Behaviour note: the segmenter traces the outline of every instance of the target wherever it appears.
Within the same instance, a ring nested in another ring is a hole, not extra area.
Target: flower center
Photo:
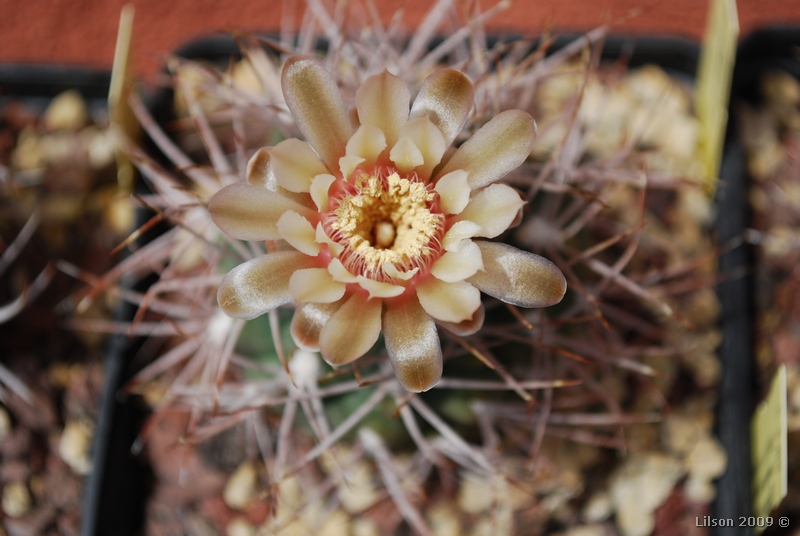
[[[386,263],[393,265],[400,272],[410,272],[416,268],[424,272],[441,253],[441,239],[443,234],[445,217],[439,208],[438,194],[412,174],[407,178],[401,177],[394,169],[381,167],[370,174],[357,170],[349,182],[343,184],[342,193],[331,198],[331,211],[322,219],[330,238],[345,247],[339,257],[344,266],[354,275],[362,275],[380,281],[397,282],[395,277],[386,273]]]

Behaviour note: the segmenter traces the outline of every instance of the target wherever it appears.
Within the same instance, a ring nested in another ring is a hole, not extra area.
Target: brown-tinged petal
[[[458,169],[462,169],[469,172],[469,185],[474,190],[487,185],[499,179],[523,163],[530,153],[536,134],[536,123],[530,115],[520,110],[508,110],[497,115],[476,132],[455,153],[438,174],[439,177]]]
[[[504,184],[492,184],[477,193],[462,212],[455,218],[458,220],[475,222],[482,228],[475,236],[494,238],[506,230],[517,216],[519,210],[524,204],[517,191]]]
[[[428,279],[419,283],[416,288],[419,301],[425,311],[435,319],[448,322],[459,323],[472,317],[475,311],[481,304],[479,290],[465,281],[451,282],[444,282],[434,277],[429,277]]]
[[[223,311],[230,316],[243,319],[252,319],[282,305],[292,302],[293,297],[289,289],[289,281],[295,270],[309,266],[312,258],[298,252],[288,251],[268,254],[241,264],[229,272],[224,278],[217,292],[217,300]]]
[[[340,300],[334,303],[306,303],[298,305],[293,315],[290,327],[291,334],[294,341],[297,346],[305,350],[312,351],[319,351],[319,343],[320,331],[337,309],[343,304],[345,300]]]
[[[485,309],[482,303],[481,306],[476,310],[471,319],[466,320],[459,323],[455,323],[439,321],[436,322],[444,328],[453,333],[460,336],[469,336],[479,331],[483,325],[485,317]]]
[[[437,383],[442,374],[443,362],[439,338],[434,321],[425,311],[416,299],[408,299],[387,305],[383,320],[386,349],[397,379],[406,390],[413,392],[427,391]]]
[[[407,86],[401,79],[387,71],[371,76],[359,87],[356,93],[356,106],[360,123],[378,127],[385,135],[388,146],[393,146],[397,140],[400,128],[407,119],[409,114],[410,93]]]
[[[449,282],[463,281],[474,274],[479,270],[483,270],[483,263],[480,248],[471,240],[466,240],[455,250],[446,252],[434,262],[431,268],[431,274],[442,281]]]
[[[209,200],[208,209],[214,223],[227,235],[233,238],[244,240],[273,240],[282,238],[277,226],[278,219],[287,211],[292,210],[309,219],[316,218],[316,213],[311,209],[270,190],[247,183],[237,183],[224,187]]]
[[[517,249],[507,244],[476,240],[475,242],[481,249],[485,270],[478,272],[467,280],[485,293],[508,303],[523,307],[543,307],[553,305],[561,301],[566,291],[566,281],[562,273],[552,262],[538,255]]]
[[[273,190],[276,183],[271,163],[271,158],[269,154],[269,147],[263,147],[256,151],[248,162],[246,170],[246,178],[249,183],[258,186],[267,187],[271,184]]]
[[[312,181],[315,176],[329,172],[309,144],[295,138],[291,138],[282,141],[275,146],[267,149],[271,158],[271,166],[277,182],[280,186],[292,192],[309,192]]]
[[[283,92],[287,105],[301,132],[317,153],[330,172],[335,174],[338,170],[339,158],[344,155],[347,142],[354,131],[335,80],[318,60],[305,56],[293,56],[287,60],[282,70],[281,83]]]
[[[378,299],[368,300],[366,295],[361,292],[355,292],[345,302],[331,317],[321,330],[319,339],[320,351],[324,359],[332,365],[345,365],[364,355],[374,344],[377,340],[381,330],[382,300]]]
[[[331,303],[340,300],[344,295],[346,288],[345,284],[334,280],[326,268],[315,268],[297,269],[292,275],[289,282],[289,288],[292,295],[297,302],[326,303]]]
[[[450,68],[445,68],[436,71],[427,77],[413,103],[409,118],[428,117],[439,129],[443,134],[447,147],[451,144],[462,128],[474,104],[474,87],[469,78],[463,72]]]

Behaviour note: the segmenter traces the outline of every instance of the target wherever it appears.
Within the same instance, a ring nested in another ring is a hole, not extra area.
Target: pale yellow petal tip
[[[338,257],[344,248],[341,244],[332,240],[326,233],[323,227],[321,222],[317,224],[315,232],[315,238],[318,243],[323,244],[327,244],[330,252],[334,257]]]
[[[310,196],[320,212],[326,212],[329,208],[329,194],[330,186],[334,183],[336,179],[333,175],[327,174],[321,174],[314,177],[312,180],[310,188]]]
[[[449,331],[460,336],[467,336],[475,334],[482,328],[485,318],[485,309],[482,304],[473,314],[472,318],[463,321],[459,323],[455,323],[439,321],[437,323]]]
[[[461,170],[455,170],[440,178],[436,183],[435,189],[439,195],[442,208],[446,214],[460,214],[468,204],[470,199],[471,189],[468,183],[468,172]]]
[[[329,262],[327,269],[333,278],[335,280],[344,283],[357,283],[357,278],[346,269],[339,259],[335,258]]]
[[[366,124],[360,126],[349,140],[346,146],[346,155],[354,157],[360,157],[362,162],[366,162],[367,165],[373,165],[383,151],[387,146],[386,137],[381,129],[373,125]]]
[[[412,279],[419,271],[419,267],[416,267],[411,270],[407,271],[402,271],[398,270],[396,266],[389,262],[387,262],[382,265],[383,270],[386,275],[392,278],[403,281],[408,281]]]
[[[334,280],[326,268],[309,268],[297,270],[292,274],[289,283],[289,289],[296,302],[321,303],[332,303],[341,299],[344,295],[346,288],[345,284]]]
[[[320,245],[315,239],[315,230],[311,223],[305,218],[299,214],[291,210],[284,213],[279,219],[277,223],[277,227],[283,239],[293,247],[304,254],[311,256],[317,256],[320,252]]]
[[[415,143],[408,136],[402,136],[390,151],[390,159],[396,165],[398,170],[403,173],[407,173],[424,163],[424,158],[422,153]]]
[[[357,282],[362,288],[368,292],[370,301],[374,298],[390,298],[399,296],[405,291],[405,287],[388,283],[376,281],[360,275],[356,277]]]

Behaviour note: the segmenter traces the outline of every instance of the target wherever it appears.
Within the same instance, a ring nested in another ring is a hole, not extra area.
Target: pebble
[[[427,509],[427,522],[433,536],[460,536],[463,532],[461,528],[458,514],[450,501],[442,501]]]
[[[359,462],[353,467],[345,470],[345,477],[346,481],[341,484],[338,489],[338,496],[345,511],[351,514],[357,514],[362,512],[374,504],[379,498],[379,494],[373,481],[373,476],[371,468],[366,462]]]
[[[239,465],[229,478],[226,483],[223,490],[223,499],[226,505],[235,510],[244,510],[254,498],[257,479],[257,471],[254,463],[248,460],[246,460]]]
[[[710,436],[706,436],[700,439],[688,455],[686,459],[687,468],[691,476],[700,478],[704,478],[708,480],[716,478],[723,474],[727,466],[727,454],[717,440]]]
[[[69,90],[60,94],[53,99],[44,114],[43,120],[46,127],[50,130],[78,130],[86,124],[87,120],[87,111],[85,102],[78,91],[74,90]]]
[[[76,473],[80,475],[86,475],[91,471],[92,463],[89,454],[91,444],[92,432],[92,425],[81,421],[68,421],[62,433],[58,448],[60,456],[67,465]]]
[[[226,528],[226,536],[254,536],[254,529],[252,525],[246,520],[241,518],[235,518]]]
[[[582,517],[586,522],[593,523],[603,521],[609,518],[613,511],[613,503],[611,497],[608,492],[601,491],[594,494],[585,505],[582,512]]]
[[[24,483],[16,482],[6,483],[3,489],[2,498],[2,508],[4,513],[11,518],[19,518],[28,513],[31,507],[31,498],[30,493],[27,487]]]
[[[645,536],[651,533],[655,525],[654,512],[667,498],[677,482],[686,473],[683,465],[679,460],[661,453],[652,452],[650,453],[630,456],[616,472],[611,483],[610,492],[617,513],[616,520],[622,534],[626,536]]]
[[[489,509],[495,501],[495,495],[491,483],[488,478],[474,473],[464,472],[463,479],[459,489],[458,500],[458,504],[461,511],[470,514],[479,514]]]
[[[591,525],[585,525],[572,528],[563,533],[563,536],[605,536],[607,533],[606,528],[602,525],[596,524]]]

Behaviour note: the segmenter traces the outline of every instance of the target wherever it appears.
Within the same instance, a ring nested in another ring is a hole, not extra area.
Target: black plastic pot
[[[127,507],[121,508],[105,502],[109,487],[117,488],[128,494],[126,500],[133,504],[143,501],[144,489],[135,487],[136,479],[129,476],[137,461],[112,445],[130,443],[128,433],[134,437],[142,422],[119,405],[116,398],[120,383],[126,351],[130,344],[126,337],[113,336],[108,339],[104,369],[106,376],[106,386],[100,402],[99,415],[93,439],[92,452],[94,467],[83,486],[83,503],[81,521],[83,534],[115,534],[117,523],[134,527],[141,522],[141,515],[126,518]],[[90,113],[106,113],[111,72],[93,69],[51,65],[0,64],[0,102],[7,99],[17,99],[41,114],[55,96],[67,90],[77,90],[86,102]],[[117,319],[130,319],[134,311],[129,307],[122,307],[117,313]],[[109,517],[114,517],[115,523],[103,523]]]
[[[719,433],[729,455],[729,471],[720,481],[720,495],[718,501],[718,517],[737,518],[752,515],[750,443],[750,421],[759,392],[753,354],[755,322],[754,287],[754,255],[751,247],[744,245],[720,258],[721,273],[743,273],[747,276],[723,282],[720,287],[723,310],[723,344],[721,351],[725,366],[721,385],[718,423]],[[742,145],[738,109],[741,104],[759,105],[762,101],[759,85],[765,74],[774,70],[780,70],[800,80],[800,27],[774,27],[756,31],[744,39],[739,48],[733,80],[725,155],[722,166],[718,226],[721,243],[741,236],[751,221],[747,195],[749,184],[752,180],[748,175],[745,151]],[[788,528],[773,527],[764,534],[790,534],[796,527],[799,514],[795,511]],[[752,529],[741,529],[735,534],[751,534]]]
[[[114,396],[135,371],[129,368],[135,352],[122,337],[112,340],[109,371],[106,401],[98,428],[108,444],[97,446],[96,470],[91,479],[82,534],[88,536],[111,534],[123,536],[137,533],[143,522],[147,473],[130,452],[144,414],[140,405],[132,399],[123,400]],[[724,337],[720,353],[723,364],[716,431],[728,454],[728,469],[718,483],[718,494],[712,515],[717,518],[737,518],[751,513],[749,441],[749,421],[753,405],[750,282],[742,277],[726,279],[718,288],[723,308],[722,320]],[[625,37],[613,36],[606,39],[603,49],[603,59],[625,58],[630,67],[653,63],[682,79],[694,79],[699,56],[699,47],[695,42],[667,37]],[[731,133],[724,160],[717,204],[719,216],[716,230],[720,245],[741,235],[747,224],[745,180],[735,171],[742,169],[742,154]],[[240,55],[232,36],[211,36],[178,49],[176,56],[219,62]],[[746,248],[741,247],[723,255],[718,266],[723,277],[750,265]],[[151,111],[158,120],[172,119],[172,91],[164,90],[152,102]],[[749,530],[718,528],[716,534],[748,534]],[[555,49],[570,43],[571,37],[556,40]],[[732,123],[728,132],[734,132]]]

